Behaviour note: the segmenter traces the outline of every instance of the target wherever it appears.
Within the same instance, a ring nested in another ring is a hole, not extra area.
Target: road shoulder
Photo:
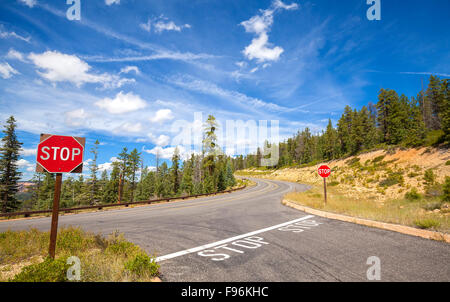
[[[450,244],[450,235],[445,233],[426,230],[422,230],[406,226],[381,222],[338,214],[323,211],[307,207],[299,204],[293,201],[287,199],[283,199],[282,204],[289,207],[311,214],[322,217],[347,222],[358,224],[381,229],[392,231],[423,238],[446,242]]]

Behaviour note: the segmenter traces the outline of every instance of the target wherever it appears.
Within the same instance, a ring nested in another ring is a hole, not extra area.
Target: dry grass
[[[117,233],[112,234],[107,238],[90,233],[85,232],[78,228],[66,228],[60,230],[58,234],[56,256],[59,259],[66,259],[71,256],[75,256],[79,258],[81,262],[81,277],[83,282],[102,282],[107,281],[111,282],[132,281],[154,281],[157,274],[158,265],[152,263],[152,269],[157,269],[140,274],[136,274],[131,272],[125,268],[125,264],[133,259],[138,255],[146,254],[141,248],[125,240],[123,235]],[[25,266],[42,262],[47,255],[49,240],[49,233],[31,229],[32,230],[15,232],[9,231],[0,234],[0,281],[7,281],[22,271]]]
[[[334,188],[328,188],[328,201],[326,205],[324,202],[323,191],[323,187],[318,186],[314,186],[310,191],[297,193],[295,192],[286,194],[285,198],[305,206],[330,212],[352,216],[361,218],[422,228],[427,228],[448,233],[450,232],[450,224],[449,213],[444,213],[425,210],[426,206],[437,201],[420,199],[415,201],[411,201],[403,199],[393,200],[383,203],[378,203],[372,200],[352,198]]]

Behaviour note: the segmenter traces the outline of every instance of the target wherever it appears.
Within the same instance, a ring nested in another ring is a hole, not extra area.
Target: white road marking
[[[309,215],[304,217],[291,221],[270,227],[255,231],[241,235],[233,237],[223,240],[208,244],[193,248],[162,256],[155,259],[156,262],[160,262],[166,260],[171,259],[189,254],[194,253],[220,245],[226,244],[226,243],[253,236],[262,233],[276,229],[301,221],[309,219],[314,217],[313,215]]]

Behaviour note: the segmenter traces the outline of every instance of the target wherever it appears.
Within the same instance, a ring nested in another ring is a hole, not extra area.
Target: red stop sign
[[[83,159],[84,147],[78,140],[71,136],[62,136],[52,135],[41,141],[38,146],[37,155],[37,164],[50,173],[69,173],[73,171],[83,163]]]
[[[326,165],[322,165],[324,166],[320,166],[318,170],[318,174],[322,177],[325,178],[329,177],[331,173],[331,169]]]

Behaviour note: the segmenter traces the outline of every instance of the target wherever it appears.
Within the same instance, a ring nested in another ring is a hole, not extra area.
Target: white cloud
[[[170,137],[165,135],[161,135],[158,137],[154,136],[151,132],[148,136],[152,142],[156,144],[158,146],[163,147],[167,146],[170,142]]]
[[[127,66],[123,68],[122,68],[120,72],[121,73],[128,73],[132,71],[133,71],[137,74],[140,74],[140,71],[138,67],[136,66]]]
[[[163,159],[171,159],[176,148],[174,147],[163,148],[159,146],[156,147],[150,150],[143,150],[146,152],[153,155],[158,156]],[[178,150],[180,151],[180,157],[183,153],[184,155],[184,149],[182,146],[178,146]]]
[[[107,171],[112,171],[113,167],[113,163],[119,160],[116,157],[112,157],[110,160],[110,162],[108,162],[101,164],[98,165],[99,171],[102,172],[106,170]]]
[[[6,56],[7,59],[11,59],[18,60],[23,62],[27,62],[26,61],[24,57],[23,54],[13,49],[10,49]]]
[[[121,90],[114,99],[106,98],[95,103],[99,107],[105,109],[112,114],[119,114],[131,112],[141,109],[146,108],[147,104],[139,95],[135,95],[131,92],[124,94]]]
[[[105,0],[105,4],[109,6],[113,4],[120,4],[120,0]]]
[[[154,32],[158,33],[162,33],[164,31],[175,31],[180,32],[185,28],[191,28],[190,24],[179,25],[175,24],[175,22],[170,20],[162,15],[154,20],[150,19],[148,19],[147,23],[143,23],[139,25],[141,29],[142,29],[150,33],[153,27]]]
[[[74,84],[78,87],[86,83],[102,83],[104,88],[110,88],[121,87],[124,83],[134,82],[134,79],[122,79],[116,75],[111,75],[106,73],[102,74],[97,74],[89,73],[91,66],[76,56],[64,54],[57,51],[47,51],[41,54],[37,54],[31,53],[28,57],[38,68],[44,71],[36,71],[40,76],[52,82],[70,82]]]
[[[269,39],[268,34],[273,23],[273,16],[276,11],[281,9],[288,10],[295,10],[299,6],[295,3],[288,5],[279,0],[274,0],[271,5],[271,7],[265,10],[261,10],[260,14],[253,17],[246,21],[241,22],[242,25],[248,33],[253,33],[257,36],[252,41],[252,43],[245,48],[243,52],[246,57],[250,60],[256,59],[260,63],[267,61],[277,61],[284,50],[278,46],[272,47],[268,40]]]
[[[19,72],[12,67],[6,62],[4,63],[0,63],[0,75],[3,79],[7,79],[11,78],[14,74],[19,74]]]
[[[144,31],[150,32],[152,27],[152,22],[150,18],[147,22],[148,23],[143,23],[139,25],[141,29],[146,30]]]
[[[22,148],[20,151],[20,155],[25,156],[33,156],[37,155],[37,148],[29,148],[31,149]]]
[[[76,126],[80,126],[84,124],[85,124],[86,119],[87,119],[91,116],[85,110],[81,108],[82,109],[77,109],[73,111],[67,112],[65,115],[65,121],[67,125]]]
[[[125,123],[121,125],[115,129],[114,130],[115,133],[138,133],[143,131],[143,128],[141,123],[135,123],[125,122]]]
[[[251,44],[246,47],[243,52],[249,60],[255,59],[259,62],[270,61],[277,61],[281,55],[284,51],[282,48],[277,46],[272,48],[267,47],[271,45],[268,42],[268,37],[267,33],[263,33],[257,37],[258,38],[253,39]]]
[[[27,6],[31,8],[35,6],[37,2],[36,0],[19,0],[19,2],[20,2]]]
[[[34,171],[35,167],[35,165],[24,159],[21,159],[16,162],[16,163],[20,169],[21,168],[26,169],[26,171],[30,172]]]
[[[169,109],[162,109],[157,111],[154,117],[150,118],[150,121],[156,123],[161,123],[165,121],[172,120],[174,117],[172,111]]]
[[[188,24],[183,25],[179,26],[177,25],[172,21],[165,22],[163,21],[158,21],[155,25],[154,23],[155,32],[160,33],[164,31],[176,31],[180,32],[183,28],[190,28],[192,27]]]

